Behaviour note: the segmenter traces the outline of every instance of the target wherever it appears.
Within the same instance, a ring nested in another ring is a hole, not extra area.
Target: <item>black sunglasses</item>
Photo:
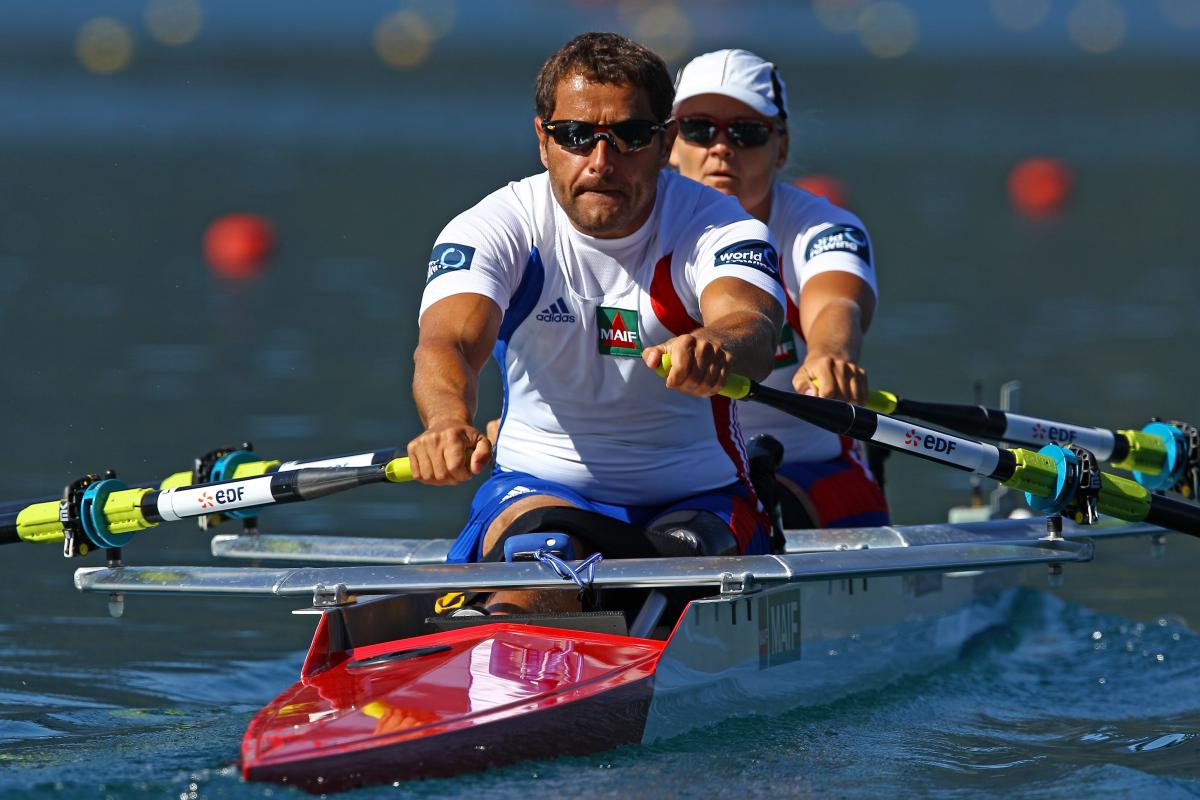
[[[709,146],[716,138],[720,131],[724,131],[731,142],[736,146],[742,148],[756,148],[766,144],[775,128],[773,123],[750,119],[723,120],[705,116],[691,116],[678,119],[679,134],[687,142],[701,146]]]
[[[587,155],[592,151],[597,141],[604,139],[620,153],[627,153],[646,148],[651,142],[655,134],[663,130],[671,122],[659,123],[648,120],[631,119],[606,125],[587,122],[568,120],[542,121],[541,127],[558,145],[576,154]]]

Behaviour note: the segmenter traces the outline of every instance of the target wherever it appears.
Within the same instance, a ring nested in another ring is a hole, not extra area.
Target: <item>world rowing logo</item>
[[[1035,423],[1031,430],[1031,434],[1034,439],[1041,441],[1046,438],[1046,431],[1040,423]]]
[[[213,507],[215,504],[214,498],[210,492],[206,491],[199,496],[198,500],[200,507],[205,509]]]
[[[851,225],[834,225],[815,236],[806,248],[805,260],[810,260],[822,254],[829,252],[843,252],[858,256],[869,269],[871,262],[869,241],[864,231]]]
[[[444,243],[436,246],[433,250],[428,263],[427,276],[427,284],[435,278],[453,271],[470,270],[475,248],[461,244],[451,243]]]
[[[921,445],[921,436],[914,427],[905,432],[904,445],[919,448]]]

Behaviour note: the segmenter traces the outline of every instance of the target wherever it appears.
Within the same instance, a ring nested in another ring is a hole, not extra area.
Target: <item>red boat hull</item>
[[[353,648],[321,671],[307,675],[256,715],[242,741],[242,769],[246,780],[286,783],[314,792],[332,792],[370,784],[458,774],[523,761],[589,753],[641,741],[653,692],[654,671],[665,643],[582,631],[498,623]]]

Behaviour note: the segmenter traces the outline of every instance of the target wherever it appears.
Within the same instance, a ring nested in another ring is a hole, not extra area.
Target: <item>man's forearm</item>
[[[718,343],[731,356],[730,371],[758,380],[765,378],[772,370],[774,359],[774,353],[779,341],[779,326],[767,315],[757,311],[736,311],[728,314],[695,332]]]
[[[421,343],[414,353],[415,367],[413,385],[413,394],[419,415],[427,429],[436,421],[448,421],[453,423],[472,424],[477,407],[478,395],[478,373],[471,365],[465,353],[455,345],[445,344]]]
[[[861,309],[855,301],[848,299],[837,299],[825,304],[804,333],[808,353],[843,359],[857,363],[861,355],[863,336],[861,322]]]

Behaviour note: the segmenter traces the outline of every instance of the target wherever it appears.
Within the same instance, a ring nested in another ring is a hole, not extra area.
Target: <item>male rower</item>
[[[775,251],[765,225],[746,214],[736,200],[665,170],[676,131],[670,116],[674,86],[660,57],[616,33],[590,33],[577,37],[548,59],[537,76],[534,128],[545,172],[501,188],[449,223],[434,244],[422,303],[413,392],[426,430],[407,445],[415,479],[434,485],[458,484],[485,470],[494,454],[495,467],[474,498],[468,522],[449,554],[449,561],[501,560],[504,536],[531,511],[553,507],[584,509],[643,529],[669,524],[695,531],[705,554],[767,552],[770,526],[749,483],[746,459],[733,404],[716,394],[730,372],[766,377],[784,317]],[[496,356],[504,379],[504,407],[495,448],[474,425],[479,374],[489,354]],[[568,592],[497,592],[487,607],[498,612],[570,610],[575,601]],[[653,371],[669,353],[671,366],[665,381]]]
[[[737,198],[748,212],[768,225],[780,252],[780,266],[787,295],[787,321],[767,386],[860,403],[867,399],[867,374],[860,364],[862,341],[875,309],[877,293],[871,243],[861,220],[853,214],[776,178],[788,159],[788,111],[784,81],[775,65],[748,51],[733,49],[706,53],[692,60],[679,73],[673,112],[679,129],[670,161],[683,175]],[[784,445],[784,460],[776,474],[785,527],[841,527],[887,525],[887,503],[865,460],[859,443],[812,426],[764,405],[746,404],[739,413],[747,437],[767,432]]]

